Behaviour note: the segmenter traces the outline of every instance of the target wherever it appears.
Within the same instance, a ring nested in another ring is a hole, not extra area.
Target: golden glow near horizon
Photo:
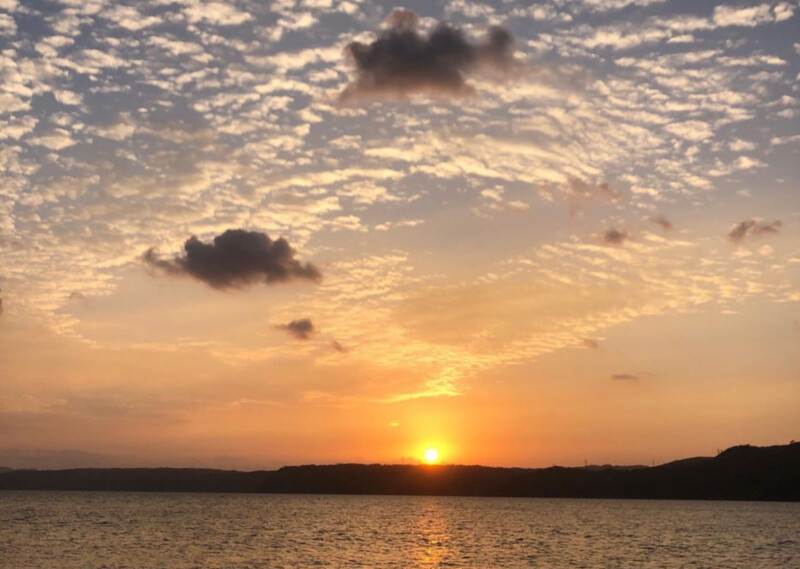
[[[433,448],[429,448],[424,451],[423,457],[424,461],[428,464],[434,464],[438,462],[439,458],[439,453],[437,449]]]

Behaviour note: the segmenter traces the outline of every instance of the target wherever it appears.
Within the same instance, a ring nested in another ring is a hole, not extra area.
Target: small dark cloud
[[[574,177],[568,180],[567,185],[567,189],[571,197],[590,199],[603,199],[615,201],[622,197],[622,193],[612,188],[608,183],[604,182],[596,184],[588,182],[580,178]]]
[[[276,326],[276,327],[285,331],[292,335],[296,338],[302,340],[308,340],[316,331],[311,319],[305,318],[304,319],[294,320],[286,324]]]
[[[588,348],[595,349],[599,348],[599,344],[596,340],[589,338],[584,338],[583,341],[583,345]]]
[[[467,83],[466,76],[480,68],[495,71],[506,72],[510,70],[514,61],[514,39],[508,30],[497,26],[490,27],[484,42],[471,42],[460,28],[440,22],[428,36],[417,31],[419,17],[411,10],[395,9],[385,21],[385,28],[374,41],[368,44],[353,42],[346,47],[346,53],[355,66],[355,78],[339,96],[339,102],[348,103],[363,98],[401,98],[414,93],[424,93],[449,96],[461,96],[473,93],[474,89]]]
[[[623,192],[613,189],[607,182],[593,183],[577,177],[572,177],[567,180],[566,187],[566,192],[570,210],[570,219],[574,218],[581,213],[584,206],[589,203],[594,202],[616,202],[623,197]]]
[[[347,353],[350,351],[335,339],[331,343],[332,348],[338,352],[343,353]]]
[[[735,243],[739,243],[749,236],[756,237],[762,236],[766,234],[774,234],[779,233],[779,229],[782,225],[781,221],[777,220],[770,223],[762,222],[752,219],[737,223],[727,235],[728,239]]]
[[[602,239],[604,243],[608,245],[621,246],[624,242],[630,238],[627,232],[623,231],[613,228],[606,231],[603,235]]]
[[[623,374],[615,374],[611,376],[611,379],[616,380],[629,381],[641,379],[640,378],[639,376],[625,373],[621,373]]]
[[[662,230],[666,232],[674,230],[673,224],[665,217],[660,215],[658,216],[654,216],[649,218],[650,222],[659,226]]]
[[[315,281],[321,280],[321,273],[315,266],[309,263],[303,264],[295,259],[295,251],[283,237],[273,241],[264,233],[236,229],[226,231],[213,239],[213,243],[204,243],[194,236],[185,242],[183,255],[176,256],[172,259],[161,259],[153,248],[149,250],[143,256],[144,262],[150,266],[172,275],[187,275],[202,281],[215,288],[221,289],[244,286],[258,282],[269,284],[301,279]]]
[[[73,301],[81,301],[86,299],[85,295],[80,292],[76,291],[74,291],[69,294],[68,299],[68,300]]]

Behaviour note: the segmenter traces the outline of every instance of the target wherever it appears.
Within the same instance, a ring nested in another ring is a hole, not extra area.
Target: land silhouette
[[[511,468],[459,465],[414,465],[348,464],[288,466],[274,471],[247,472],[189,468],[100,468],[57,470],[0,470],[0,490],[135,491],[166,492],[277,493],[409,495],[649,499],[800,501],[800,442],[786,445],[759,447],[744,445],[732,447],[713,457],[695,457],[650,467],[590,466],[586,467]]]

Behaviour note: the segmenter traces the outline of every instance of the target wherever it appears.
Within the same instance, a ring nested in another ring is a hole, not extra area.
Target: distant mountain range
[[[248,472],[185,468],[102,468],[59,470],[0,470],[0,490],[54,490],[109,491],[358,494],[591,498],[800,501],[800,442],[781,446],[757,447],[746,445],[729,448],[715,457],[690,458],[652,467],[555,467],[535,469],[453,465],[409,465],[349,464],[292,466],[273,471]]]

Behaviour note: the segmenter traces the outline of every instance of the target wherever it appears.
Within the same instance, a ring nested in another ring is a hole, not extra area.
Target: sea
[[[0,566],[4,569],[225,569],[373,568],[390,569],[435,568],[660,569],[685,568],[800,569],[800,503],[605,500],[380,496],[65,492],[0,492]]]

